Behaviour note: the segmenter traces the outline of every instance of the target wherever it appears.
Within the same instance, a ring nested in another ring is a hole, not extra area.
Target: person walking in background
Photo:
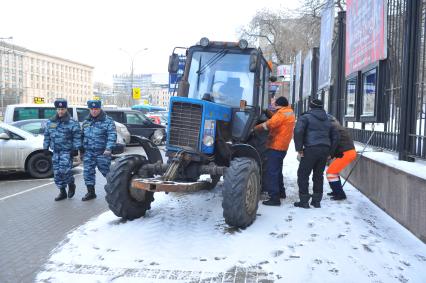
[[[258,125],[254,128],[256,132],[267,131],[269,132],[266,146],[268,147],[267,158],[267,188],[269,195],[269,199],[263,202],[264,205],[279,206],[281,203],[279,198],[286,198],[286,196],[282,173],[283,169],[283,161],[286,155],[290,142],[292,138],[295,121],[295,116],[293,111],[289,105],[288,100],[284,97],[280,97],[275,100],[276,113],[267,121]]]
[[[115,144],[117,137],[115,125],[113,121],[101,108],[101,100],[89,100],[87,103],[90,113],[88,117],[83,121],[82,128],[82,144],[81,153],[83,157],[84,169],[84,180],[87,187],[87,194],[82,199],[82,201],[87,201],[96,198],[95,190],[96,166],[105,178],[110,169],[112,149]]]
[[[294,130],[294,138],[295,148],[300,157],[300,162],[297,174],[297,181],[299,189],[299,195],[300,201],[293,204],[297,207],[304,208],[309,208],[309,201],[310,197],[309,190],[309,177],[312,171],[313,191],[311,205],[317,208],[321,208],[320,203],[322,199],[323,191],[323,174],[326,164],[328,156],[335,150],[338,140],[338,135],[337,130],[333,127],[326,113],[323,108],[323,102],[318,99],[313,99],[309,105],[311,109],[303,114],[299,117]]]
[[[57,99],[54,103],[56,110],[56,115],[49,119],[45,127],[43,148],[47,151],[50,147],[53,152],[52,160],[54,176],[54,182],[60,191],[58,196],[54,200],[59,201],[67,198],[66,188],[68,184],[68,198],[72,198],[74,196],[76,188],[72,171],[72,162],[74,156],[78,155],[78,150],[81,145],[81,135],[79,123],[71,118],[67,110],[67,101],[64,99]]]
[[[332,196],[331,200],[342,200],[346,199],[346,195],[343,190],[340,178],[339,173],[352,162],[356,159],[357,155],[354,144],[353,140],[348,130],[339,123],[336,118],[331,115],[328,115],[332,125],[338,131],[339,135],[339,140],[335,152],[332,153],[331,158],[335,158],[331,163],[326,171],[326,175],[332,192],[328,194]]]

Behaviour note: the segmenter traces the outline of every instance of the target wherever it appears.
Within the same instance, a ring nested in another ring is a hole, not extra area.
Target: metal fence
[[[426,71],[426,0],[387,0],[387,59],[380,63],[384,74],[382,82],[382,92],[383,98],[381,102],[382,114],[383,119],[378,123],[368,123],[360,121],[344,122],[356,141],[365,142],[369,139],[374,129],[374,135],[370,142],[371,145],[399,153],[399,158],[403,160],[413,160],[417,158],[426,159],[426,91],[425,87]],[[344,94],[334,93],[334,100],[344,99]],[[342,60],[342,56],[333,60]]]

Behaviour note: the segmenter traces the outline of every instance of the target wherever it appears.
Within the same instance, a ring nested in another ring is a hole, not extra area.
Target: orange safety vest
[[[290,106],[286,106],[279,109],[266,123],[266,127],[269,131],[267,146],[268,148],[280,151],[287,151],[291,140],[293,136],[293,131],[295,124],[295,116],[293,111]]]

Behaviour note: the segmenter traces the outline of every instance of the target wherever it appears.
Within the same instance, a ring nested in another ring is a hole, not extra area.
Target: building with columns
[[[7,105],[11,104],[40,102],[51,103],[57,98],[64,98],[68,100],[70,104],[85,104],[85,102],[93,97],[93,67],[88,65],[62,58],[50,55],[0,41],[0,115],[1,117]]]

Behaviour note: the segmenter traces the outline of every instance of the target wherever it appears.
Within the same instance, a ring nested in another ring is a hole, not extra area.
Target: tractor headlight
[[[248,43],[247,40],[241,39],[238,43],[238,44],[241,50],[242,49],[246,49],[248,47]]]
[[[203,144],[209,147],[213,145],[214,143],[214,138],[212,136],[208,135],[206,136],[204,136],[203,140]]]
[[[202,39],[201,37],[200,44],[201,46],[206,47],[209,45],[209,39],[207,37],[203,37]]]
[[[215,120],[205,120],[204,125],[203,139],[202,141],[205,146],[210,147],[214,144],[215,138],[214,139],[215,133],[215,124],[216,124]]]

